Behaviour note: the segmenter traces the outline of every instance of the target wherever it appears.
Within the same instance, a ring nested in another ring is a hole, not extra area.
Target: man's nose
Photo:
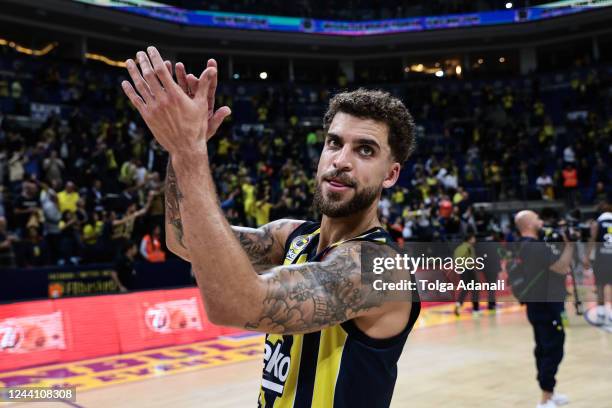
[[[337,152],[336,156],[334,158],[333,164],[335,169],[342,171],[351,171],[352,169],[351,155],[350,146],[346,143],[341,150]]]

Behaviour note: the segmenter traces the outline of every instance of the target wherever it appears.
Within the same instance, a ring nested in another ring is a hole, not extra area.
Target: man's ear
[[[393,163],[388,172],[386,177],[383,182],[383,188],[389,188],[395,185],[399,177],[401,166],[398,162],[394,162],[396,163]]]

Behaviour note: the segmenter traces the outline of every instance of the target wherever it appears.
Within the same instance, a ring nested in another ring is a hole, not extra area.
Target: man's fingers
[[[207,63],[207,67],[216,69],[215,70],[214,76],[213,76],[209,85],[208,96],[208,104],[209,116],[213,115],[215,104],[215,96],[217,85],[218,77],[217,62],[213,59],[209,59]]]
[[[216,111],[212,117],[209,124],[208,132],[211,136],[215,134],[225,118],[231,114],[231,109],[227,106],[223,106]]]
[[[200,76],[199,81],[199,86],[196,94],[196,98],[199,99],[200,103],[204,103],[208,104],[208,97],[209,85],[213,77],[216,76],[216,68],[212,67],[209,67],[204,70]]]
[[[148,56],[152,64],[153,69],[157,77],[164,87],[167,92],[171,91],[176,90],[174,81],[171,74],[169,74],[164,64],[164,62],[159,52],[155,47],[151,46],[147,48]]]
[[[156,97],[160,97],[162,92],[164,92],[150,62],[147,54],[140,50],[137,54],[137,60],[144,79],[148,85],[152,93]]]
[[[183,63],[180,62],[176,64],[175,69],[177,81],[179,85],[186,95],[192,96],[187,80],[187,76],[185,67]]]
[[[169,60],[165,60],[167,61],[164,61],[164,65],[165,65],[171,77],[173,74],[173,68],[172,64]]]
[[[135,90],[132,86],[129,81],[122,81],[122,88],[129,99],[136,108],[142,115],[145,103],[141,97],[137,94]]]
[[[192,95],[196,94],[199,88],[199,79],[192,74],[188,74],[186,78],[187,80],[188,86]]]
[[[153,101],[154,97],[152,92],[145,80],[143,78],[136,64],[131,58],[126,61],[126,66],[129,74],[138,92],[142,98],[147,104]]]

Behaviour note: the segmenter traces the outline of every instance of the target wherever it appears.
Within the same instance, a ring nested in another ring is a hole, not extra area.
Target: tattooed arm
[[[371,273],[361,274],[362,251],[366,251],[367,257],[393,257],[397,254],[390,246],[369,242],[349,242],[333,250],[324,261],[297,265],[276,267],[261,276],[261,284],[265,293],[261,308],[254,313],[246,311],[243,316],[230,316],[224,324],[234,325],[261,332],[284,334],[308,333],[353,319],[360,329],[373,337],[390,337],[402,331],[406,326],[411,305],[409,292],[392,293],[388,291],[374,290],[374,279],[381,279],[387,282],[398,281],[403,273],[395,271],[388,271],[382,276]],[[245,322],[247,315],[252,319]]]
[[[166,245],[169,250],[185,260],[189,261],[189,253],[184,242],[184,237],[183,226],[180,211],[180,200],[182,197],[173,167],[171,158],[169,156],[167,167],[164,195],[165,193],[165,225]]]
[[[284,252],[284,246],[287,238],[303,221],[281,219],[267,224],[258,228],[252,228],[232,226],[232,230],[257,271],[261,271],[282,263]],[[171,251],[190,263],[189,251],[185,245],[183,227],[179,204],[182,197],[173,168],[169,159],[166,180],[165,202],[166,228],[166,245]]]
[[[285,243],[288,237],[303,221],[285,219],[281,219],[269,223],[259,228],[252,228],[233,226],[231,227],[236,237],[247,254],[252,264],[256,271],[261,272],[266,270],[274,266],[282,264],[283,260]]]

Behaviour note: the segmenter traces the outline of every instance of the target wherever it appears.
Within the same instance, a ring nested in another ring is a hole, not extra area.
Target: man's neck
[[[532,238],[537,240],[538,239],[538,235],[536,232],[530,231],[525,231],[520,234],[522,238]]]
[[[325,248],[334,243],[352,238],[370,229],[381,225],[377,215],[377,203],[364,210],[347,217],[337,218],[331,218],[324,215],[321,222],[319,242],[317,250],[317,254]]]

